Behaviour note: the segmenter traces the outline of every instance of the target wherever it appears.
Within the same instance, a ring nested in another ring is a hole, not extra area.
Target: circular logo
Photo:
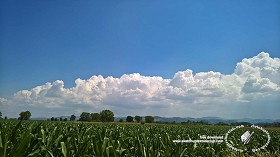
[[[261,127],[254,125],[249,126],[251,127],[246,127],[243,125],[239,125],[241,126],[237,126],[229,130],[226,134],[224,139],[226,143],[227,146],[233,150],[240,152],[256,152],[266,148],[267,147],[269,143],[271,138],[269,132],[264,129]]]

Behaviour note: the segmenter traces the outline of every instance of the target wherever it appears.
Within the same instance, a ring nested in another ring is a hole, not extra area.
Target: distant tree
[[[242,125],[247,126],[251,126],[252,124],[248,122],[235,122],[230,124],[236,126]]]
[[[5,121],[7,118],[7,116],[5,116]]]
[[[0,119],[2,119],[2,112],[0,110]]]
[[[55,118],[54,121],[58,121],[58,118]]]
[[[123,119],[119,119],[119,122],[123,122]]]
[[[58,119],[61,121],[64,119],[61,117]]]
[[[206,125],[210,124],[206,121],[201,120],[201,121],[194,122],[194,124],[198,124]]]
[[[216,124],[214,125],[219,125],[223,126],[228,125],[227,123],[223,122],[219,122]]]
[[[256,124],[259,126],[266,127],[280,127],[280,122],[274,122],[272,123],[260,123]]]
[[[100,120],[103,122],[113,122],[114,120],[114,113],[112,111],[108,110],[104,110],[100,112]]]
[[[135,118],[136,122],[140,123],[139,122],[143,119],[142,118],[141,116],[137,116],[136,114]]]
[[[131,116],[127,116],[126,121],[129,122],[133,122],[133,117]]]
[[[51,121],[54,121],[55,118],[53,117],[51,117]]]
[[[76,117],[74,114],[72,116],[71,114],[70,121],[75,121]]]
[[[64,118],[63,121],[67,121],[67,118]]]
[[[152,116],[145,116],[145,122],[148,123],[153,123],[154,121],[154,117]]]
[[[31,112],[30,111],[26,111],[25,114],[25,120],[29,120],[31,116]]]
[[[82,114],[80,116],[80,121],[86,121],[90,122],[91,120],[90,113],[86,112],[82,112]]]
[[[90,117],[91,115],[91,120],[94,122],[100,122],[100,114],[98,113],[91,113]]]
[[[193,122],[189,120],[185,121],[187,122],[181,122],[181,124],[193,124]]]
[[[24,111],[26,112],[21,112],[19,115],[21,116],[17,119],[22,120],[29,120],[31,116],[31,115],[30,111]]]

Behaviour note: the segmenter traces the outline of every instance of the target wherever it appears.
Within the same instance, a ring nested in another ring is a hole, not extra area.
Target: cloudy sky
[[[129,0],[119,1],[75,1],[1,0],[0,6],[0,110],[4,116],[13,117],[18,117],[19,112],[28,110],[32,112],[32,117],[48,117],[74,114],[79,115],[82,111],[93,112],[98,112],[104,109],[113,110],[116,116],[139,115],[148,115],[194,117],[216,116],[226,118],[263,118],[280,119],[280,1],[276,0],[266,1],[261,0],[247,1],[242,0],[230,1],[225,0],[201,1],[184,0],[175,2],[167,1],[133,1]]]

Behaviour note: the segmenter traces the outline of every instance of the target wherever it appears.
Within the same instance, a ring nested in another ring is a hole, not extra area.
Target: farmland
[[[224,136],[231,127],[225,126],[197,125],[184,125],[146,124],[142,125],[138,124],[112,123],[91,123],[69,122],[30,121],[3,121],[0,121],[0,156],[53,156],[99,156],[125,156],[129,157],[134,156],[145,156],[149,157],[164,156],[251,156],[279,156],[280,152],[280,131],[276,129],[268,129],[271,139],[266,148],[255,153],[251,152],[237,152],[229,148],[225,142],[219,143],[176,143],[172,140],[177,140],[200,139],[200,135]],[[252,139],[251,144],[247,147],[261,146],[261,143],[266,141],[266,137],[259,131],[254,131],[258,138]],[[228,140],[234,144],[234,141],[238,140],[242,132],[251,128],[245,128],[231,133],[238,136],[231,136]],[[236,147],[241,148],[238,144]]]

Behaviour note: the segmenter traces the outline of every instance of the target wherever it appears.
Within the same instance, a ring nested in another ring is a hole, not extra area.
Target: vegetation
[[[272,123],[261,123],[257,124],[258,126],[269,127],[280,127],[280,122],[274,122]]]
[[[278,156],[280,152],[279,144],[280,132],[275,130],[269,130],[271,137],[271,141],[265,150],[260,151],[255,154],[245,153],[239,153],[232,150],[223,143],[175,143],[171,140],[190,139],[199,139],[199,135],[224,135],[231,127],[222,126],[200,125],[183,125],[177,124],[173,125],[157,124],[145,124],[145,125],[118,123],[114,124],[98,123],[79,123],[40,121],[20,121],[2,120],[0,123],[0,156],[65,156],[96,156],[100,157],[105,156],[123,156],[121,157],[140,156],[152,157],[161,156],[219,156],[247,156],[251,155],[260,156]],[[233,133],[239,136],[239,132]],[[233,141],[236,139],[229,139]]]
[[[133,117],[131,116],[127,116],[126,121],[129,122],[133,122]]]
[[[91,120],[94,122],[100,122],[101,121],[100,116],[100,114],[98,113],[91,113]]]
[[[99,113],[95,113],[83,112],[81,113],[79,121],[92,122],[113,122],[114,120],[114,113],[112,111],[108,110],[104,110]]]
[[[28,111],[19,113],[21,121],[0,119],[0,156],[36,156],[65,156],[96,156],[100,157],[105,156],[117,156],[121,157],[140,156],[152,157],[157,156],[243,156],[279,156],[280,152],[280,128],[270,128],[269,133],[271,139],[265,150],[261,150],[255,153],[251,152],[252,148],[259,148],[267,142],[267,137],[261,130],[257,130],[249,126],[250,123],[243,122],[233,123],[237,125],[243,125],[246,127],[230,132],[227,141],[232,145],[239,149],[244,149],[245,152],[240,153],[233,150],[229,147],[225,141],[221,143],[177,143],[172,140],[187,140],[191,139],[195,140],[200,139],[202,135],[219,136],[224,136],[233,127],[221,122],[215,125],[210,125],[203,121],[197,122],[186,121],[180,124],[174,122],[167,124],[160,122],[154,123],[154,117],[150,116],[145,116],[145,122],[154,124],[137,125],[139,124],[113,123],[68,123],[66,118],[56,118],[52,117],[49,121],[22,121],[29,119],[32,114]],[[80,117],[80,120],[91,122],[112,122],[114,119],[114,113],[109,110],[104,110],[99,113],[91,113],[83,112]],[[250,132],[254,131],[254,136],[248,145],[240,144],[240,138],[242,134],[249,130]],[[131,122],[134,120],[143,124],[141,116],[127,116],[126,121]],[[74,121],[77,117],[72,114],[69,120]],[[271,123],[277,127],[280,123]],[[271,124],[264,123],[265,126],[270,126]],[[123,118],[118,121],[123,122]]]
[[[22,120],[29,120],[31,116],[31,115],[30,111],[24,111],[26,112],[22,112],[18,115],[21,116],[17,119]]]
[[[136,121],[136,122],[140,123],[138,122],[141,122],[142,118],[141,116],[137,116],[137,114],[134,118]]]
[[[58,121],[58,119],[53,117],[51,117],[51,121]]]
[[[100,120],[103,122],[113,122],[114,120],[114,113],[112,111],[108,110],[104,110],[100,112]]]
[[[75,121],[76,117],[75,115],[71,115],[70,117],[70,121]]]
[[[85,121],[90,122],[91,120],[91,114],[87,112],[82,112],[80,116],[79,122],[80,121]]]
[[[152,116],[145,116],[145,122],[148,123],[153,123],[154,121],[154,117]]]

